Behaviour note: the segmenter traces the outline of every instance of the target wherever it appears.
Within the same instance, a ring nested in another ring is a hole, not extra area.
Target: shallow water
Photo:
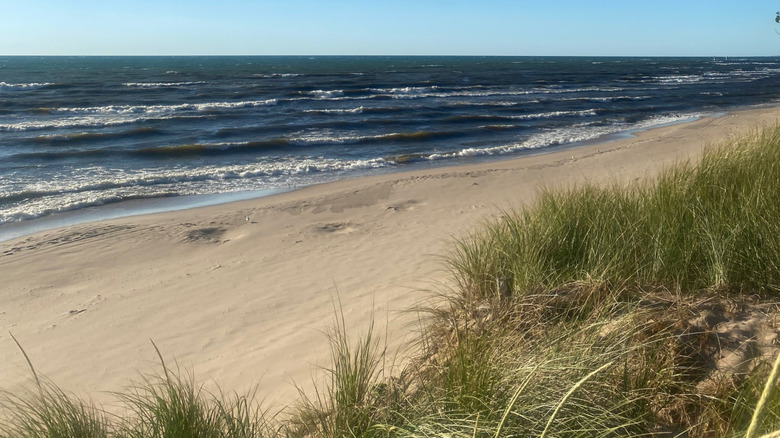
[[[210,199],[215,203],[229,198],[202,198],[207,195],[286,189],[361,175],[418,167],[460,164],[561,147],[746,106],[776,102],[780,93],[780,59],[484,57],[0,57],[0,235],[16,222],[123,201],[156,198],[155,208],[170,209]]]

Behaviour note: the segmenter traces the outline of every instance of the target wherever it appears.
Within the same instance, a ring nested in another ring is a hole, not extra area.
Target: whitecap
[[[551,146],[570,144],[593,140],[613,134],[649,129],[675,123],[694,120],[704,115],[696,113],[689,114],[675,114],[653,117],[630,125],[622,124],[604,125],[600,126],[583,123],[564,128],[539,133],[533,135],[521,142],[484,148],[465,148],[457,151],[432,154],[426,157],[430,160],[453,159],[451,158],[501,155],[515,153],[525,150],[545,148]]]
[[[343,96],[344,92],[343,90],[317,90],[313,90],[306,93],[318,99],[330,99],[335,97],[339,97]]]
[[[363,105],[359,107],[346,109],[314,109],[304,110],[303,113],[318,114],[359,114],[363,112],[364,108]]]
[[[274,105],[278,103],[277,99],[267,99],[263,100],[230,102],[218,102],[188,103],[172,105],[114,105],[91,107],[69,107],[55,108],[49,111],[53,114],[66,114],[70,113],[77,114],[156,114],[187,110],[207,111],[208,110],[253,107]]]
[[[302,74],[292,73],[273,73],[271,74],[254,74],[253,76],[255,77],[268,79],[275,78],[291,78],[295,77],[302,76]]]
[[[185,82],[153,82],[145,83],[147,82],[136,83],[132,82],[123,84],[124,86],[136,88],[158,88],[177,87],[197,85],[205,84],[207,82],[201,81],[187,81]]]
[[[16,91],[33,90],[42,88],[48,86],[55,85],[52,83],[12,83],[0,82],[0,91]]]
[[[152,117],[145,115],[137,117],[106,117],[84,116],[68,117],[50,120],[32,120],[15,123],[0,124],[0,132],[5,131],[24,131],[41,129],[56,128],[89,127],[98,127],[113,126],[133,123],[150,120],[164,120],[172,118],[174,116],[158,116]]]

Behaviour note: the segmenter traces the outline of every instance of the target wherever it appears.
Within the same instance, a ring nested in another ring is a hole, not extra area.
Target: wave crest
[[[56,84],[50,83],[12,83],[0,82],[0,91],[20,91],[33,90],[55,85]]]

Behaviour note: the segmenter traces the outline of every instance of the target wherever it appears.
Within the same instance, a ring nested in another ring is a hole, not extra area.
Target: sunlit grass
[[[780,288],[780,182],[780,127],[758,131],[723,147],[706,152],[698,164],[682,163],[667,169],[657,178],[636,183],[628,187],[617,185],[606,187],[587,184],[569,188],[544,190],[530,208],[505,214],[501,219],[488,225],[484,231],[463,239],[449,259],[461,290],[479,296],[495,295],[500,281],[508,284],[512,293],[521,294],[580,281],[594,281],[660,286],[670,290],[698,291],[708,289],[776,296]]]

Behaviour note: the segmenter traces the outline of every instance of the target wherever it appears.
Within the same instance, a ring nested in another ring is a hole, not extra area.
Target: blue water
[[[0,57],[0,230],[9,223],[126,200],[286,189],[361,175],[420,167],[451,165],[541,151],[748,106],[776,103],[780,97],[780,58],[569,58],[547,57]]]

